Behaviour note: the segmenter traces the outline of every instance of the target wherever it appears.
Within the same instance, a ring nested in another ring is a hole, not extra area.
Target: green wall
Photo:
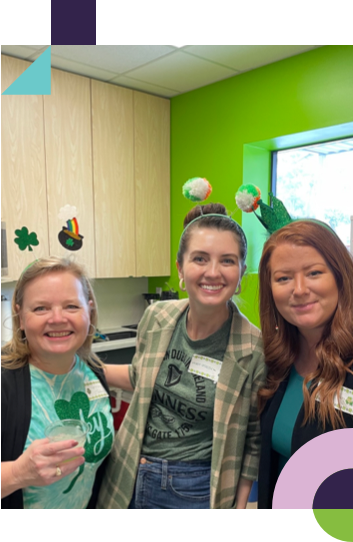
[[[305,133],[311,132],[308,142],[323,140],[326,132],[323,128],[341,125],[339,129],[330,130],[332,136],[353,135],[353,116],[353,46],[325,46],[202,88],[171,99],[171,235],[172,273],[170,278],[154,278],[149,281],[150,291],[155,291],[155,286],[162,286],[166,290],[165,281],[178,290],[178,278],[175,266],[175,259],[184,217],[193,204],[182,196],[182,186],[189,178],[199,176],[208,178],[213,187],[213,192],[208,201],[223,202],[230,212],[235,210],[235,193],[242,183],[244,173],[246,181],[256,182],[257,176],[264,196],[269,185],[270,173],[269,150],[299,144],[305,141]],[[257,221],[254,216],[243,218],[239,210],[232,216],[243,225],[251,246],[249,257],[249,274],[243,282],[243,291],[238,306],[254,323],[258,325],[257,302],[257,263],[265,237],[262,231],[253,225]]]

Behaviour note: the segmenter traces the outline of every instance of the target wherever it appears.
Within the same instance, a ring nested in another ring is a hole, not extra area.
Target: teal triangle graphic
[[[11,84],[2,94],[5,95],[51,95],[51,45]]]

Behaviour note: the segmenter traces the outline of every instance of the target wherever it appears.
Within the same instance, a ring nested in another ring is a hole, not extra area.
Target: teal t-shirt
[[[214,381],[189,372],[189,368],[193,355],[197,354],[222,361],[228,344],[232,315],[228,319],[218,331],[205,339],[194,341],[189,338],[186,328],[187,313],[184,313],[177,323],[171,340],[157,376],[149,411],[142,449],[142,454],[169,460],[188,461],[202,460],[207,461],[211,460],[213,435],[213,419],[215,392],[216,385]]]
[[[294,426],[300,410],[303,404],[303,385],[304,377],[298,374],[293,364],[291,370],[287,387],[280,406],[275,419],[272,432],[272,447],[279,455],[279,474],[291,455],[291,445]]]
[[[88,423],[90,430],[85,442],[85,463],[70,475],[60,478],[51,485],[37,487],[31,486],[23,489],[24,508],[39,509],[85,509],[90,499],[97,469],[108,454],[113,444],[114,432],[109,396],[95,374],[83,361],[76,357],[75,365],[69,373],[60,375],[50,374],[30,365],[31,388],[32,394],[32,414],[25,449],[35,440],[45,438],[45,429],[50,423],[63,419],[80,419]]]

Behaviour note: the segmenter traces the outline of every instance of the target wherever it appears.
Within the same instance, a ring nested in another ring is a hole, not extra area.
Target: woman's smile
[[[19,310],[21,326],[25,333],[30,346],[32,358],[40,359],[47,359],[60,356],[71,358],[82,345],[86,339],[90,323],[90,307],[86,300],[80,280],[70,272],[58,272],[38,277],[29,283],[25,290],[22,309]]]
[[[74,333],[71,331],[66,331],[56,332],[52,331],[54,332],[46,332],[44,335],[51,339],[60,339],[68,337],[72,335]]]
[[[225,286],[221,285],[203,284],[201,284],[200,287],[204,290],[211,293],[216,292],[216,293],[220,291]]]
[[[182,269],[178,265],[179,278],[183,278],[189,296],[191,308],[195,303],[201,307],[225,308],[228,302],[234,294],[241,277],[241,269],[239,244],[232,232],[208,228],[200,228],[193,231],[188,248],[184,255]]]
[[[296,310],[300,311],[304,311],[309,310],[313,307],[316,302],[314,302],[316,301],[307,303],[303,304],[299,304],[293,305],[291,307]]]
[[[298,246],[287,243],[283,243],[274,249],[270,259],[271,279],[271,288],[274,301],[279,312],[285,320],[297,327],[303,335],[314,332],[320,337],[324,327],[333,315],[337,307],[338,301],[338,288],[333,273],[320,253],[311,246]]]

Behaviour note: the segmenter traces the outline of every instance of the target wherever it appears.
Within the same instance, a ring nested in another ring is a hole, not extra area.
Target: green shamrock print
[[[28,228],[26,227],[22,227],[20,231],[18,228],[15,232],[15,233],[18,238],[14,239],[15,243],[19,245],[20,250],[24,251],[28,246],[28,251],[33,251],[31,245],[35,246],[39,245],[39,242],[37,238],[37,233],[33,232],[29,234]]]
[[[84,392],[75,392],[72,396],[71,401],[62,400],[62,399],[55,401],[55,411],[60,419],[79,419],[84,421],[89,425],[90,429],[86,439],[84,456],[87,463],[96,463],[105,457],[110,451],[113,441],[114,434],[110,431],[106,417],[102,412],[96,412],[89,416],[90,406],[90,402],[87,396]],[[80,468],[78,474],[64,493],[69,492],[72,488],[77,479],[82,473],[84,469],[84,463]]]

